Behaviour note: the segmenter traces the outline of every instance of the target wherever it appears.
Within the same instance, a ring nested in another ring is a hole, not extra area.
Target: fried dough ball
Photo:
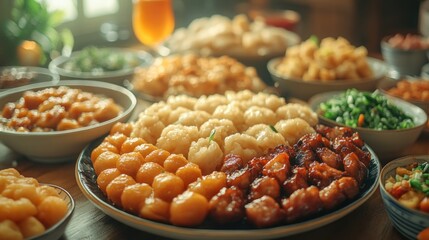
[[[110,143],[115,146],[118,150],[120,150],[122,145],[128,138],[127,136],[121,133],[116,133],[112,135],[108,135],[104,140],[104,142],[106,142]]]
[[[141,165],[144,161],[144,159],[142,155],[138,152],[130,152],[119,155],[119,158],[116,163],[116,167],[120,172],[128,175],[134,178],[135,178],[138,171]]]
[[[155,198],[159,198],[165,201],[170,202],[175,197],[181,193],[185,190],[185,187],[182,179],[179,177],[171,173],[165,172],[164,173],[158,174],[154,179],[152,185],[154,192],[154,196]]]
[[[311,127],[306,121],[299,118],[295,118],[293,119],[281,120],[274,125],[274,128],[283,136],[287,143],[291,146],[298,142],[299,139],[306,134],[315,132],[314,128]]]
[[[91,153],[91,160],[93,164],[99,155],[104,152],[107,151],[115,153],[119,153],[119,150],[112,144],[106,141],[103,141],[102,143],[95,148],[93,150]]]
[[[126,139],[121,146],[120,151],[121,154],[126,153],[132,152],[135,148],[137,146],[146,143],[142,138],[134,137],[130,137]]]
[[[159,148],[157,149],[156,149],[150,153],[144,158],[144,162],[153,162],[157,163],[161,166],[163,166],[164,162],[170,155],[171,154],[167,151]]]
[[[236,133],[225,138],[225,144],[224,153],[225,155],[232,154],[240,155],[245,162],[249,162],[248,161],[262,153],[261,149],[259,147],[258,141],[254,137],[247,134],[244,134]]]
[[[222,188],[226,186],[227,181],[225,173],[215,171],[210,174],[203,177],[194,182],[188,186],[188,190],[194,192],[198,193],[206,197],[206,199],[210,199],[219,192]]]
[[[0,239],[5,240],[20,240],[24,239],[24,237],[22,233],[21,234],[20,229],[14,222],[10,220],[2,220],[4,221],[0,221]]]
[[[134,183],[136,184],[126,186],[123,191],[121,196],[121,200],[122,206],[124,210],[132,213],[138,214],[140,210],[146,199],[152,195],[153,191],[152,187],[150,185],[143,183]]]
[[[163,167],[160,165],[156,163],[152,162],[148,162],[141,165],[141,166],[137,172],[136,177],[136,181],[140,183],[144,183],[148,184],[152,186],[153,181],[156,176],[164,172],[165,171]]]
[[[194,126],[170,125],[163,129],[160,137],[157,141],[156,147],[163,149],[171,153],[179,154],[183,154],[187,159],[189,148],[192,142],[198,139],[198,128]]]
[[[107,185],[106,190],[107,196],[110,201],[114,204],[118,206],[121,206],[121,196],[123,191],[127,186],[132,185],[136,183],[135,180],[131,177],[125,174],[121,174],[115,178]]]
[[[186,165],[179,168],[177,170],[175,174],[183,180],[184,184],[186,187],[191,183],[196,181],[197,179],[202,178],[202,174],[201,170],[198,165],[191,162],[188,162]]]
[[[296,118],[300,118],[304,120],[311,126],[315,126],[318,122],[317,114],[313,111],[312,111],[310,107],[301,104],[295,103],[289,103],[289,104],[282,106],[276,110],[277,118],[280,120],[284,120]]]
[[[48,228],[52,226],[58,222],[67,214],[68,208],[67,203],[63,200],[61,198],[52,196],[49,196],[42,200],[42,202],[37,206],[38,214],[37,212],[37,217],[43,224],[46,228]]]
[[[107,194],[106,189],[109,183],[114,179],[120,175],[121,175],[121,172],[116,168],[109,168],[111,169],[106,169],[104,170],[98,175],[97,180],[97,184],[101,190],[106,196]]]
[[[203,175],[207,175],[216,170],[218,170],[223,163],[223,154],[222,150],[216,142],[211,140],[207,138],[201,138],[197,141],[192,143],[190,147],[188,156],[188,160],[196,164],[200,167]]]
[[[139,152],[142,156],[142,157],[146,158],[146,156],[150,154],[152,152],[158,149],[157,147],[151,144],[147,143],[143,144],[141,144],[135,147],[134,150],[135,152]]]
[[[165,160],[163,164],[164,169],[169,172],[174,173],[181,167],[185,166],[188,162],[188,160],[182,155],[174,154],[170,154]]]
[[[18,226],[24,238],[29,238],[29,237],[37,235],[43,233],[46,229],[44,226],[37,218],[33,217],[30,217],[23,220],[18,223]],[[0,237],[0,239],[3,239],[1,236]]]
[[[253,137],[257,140],[258,145],[260,149],[267,149],[274,148],[279,145],[284,144],[282,145],[286,145],[288,144],[285,139],[280,133],[276,132],[277,130],[265,124],[258,124],[251,127],[244,133]]]
[[[42,199],[47,198],[45,197],[50,196],[61,197],[56,189],[51,187],[47,185],[42,185],[37,187],[36,191],[39,197],[39,202],[35,204],[38,205]]]
[[[107,151],[100,154],[95,161],[93,165],[96,174],[99,175],[103,170],[111,168],[115,168],[117,165],[117,163],[121,155],[118,154],[113,152]]]
[[[17,200],[10,199],[2,196],[0,198],[0,220],[3,220],[8,219],[17,222],[34,215],[37,213],[37,209],[35,205],[29,200],[25,198],[21,198]]]
[[[173,199],[170,208],[170,222],[175,225],[180,226],[195,226],[201,224],[207,216],[209,207],[207,199],[203,195],[190,191],[186,191]]]
[[[3,196],[14,200],[18,200],[22,198],[25,198],[29,200],[34,204],[38,204],[40,201],[39,195],[37,193],[37,187],[31,184],[13,183],[9,183],[4,189],[1,193]]]
[[[140,210],[139,215],[140,216],[146,219],[148,219],[161,222],[168,222],[170,217],[170,203],[159,198],[157,198],[152,196],[147,198],[146,197],[145,201]]]
[[[133,125],[132,123],[128,123],[116,122],[112,127],[109,134],[112,135],[116,133],[121,133],[128,137],[130,136],[133,129]]]

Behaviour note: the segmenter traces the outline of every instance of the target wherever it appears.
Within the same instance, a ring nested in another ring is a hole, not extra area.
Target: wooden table
[[[35,163],[15,154],[4,146],[0,144],[0,169],[10,167],[14,167],[25,176],[35,178],[40,182],[58,185],[66,189],[73,197],[76,203],[74,214],[66,230],[65,235],[60,239],[85,239],[90,240],[101,239],[105,240],[110,239],[149,239],[153,240],[166,238],[140,231],[123,224],[106,215],[92,204],[82,193],[77,185],[75,177],[75,162],[51,165],[47,164]],[[307,232],[283,238],[282,239],[296,240],[309,239],[346,239],[351,240],[366,239],[391,240],[404,239],[393,226],[387,215],[378,188],[373,196],[361,206],[346,216],[330,224]],[[429,133],[423,133],[415,144],[403,152],[403,155],[429,155]],[[143,108],[147,103],[143,102],[139,100],[139,108]],[[136,109],[135,116],[140,109]]]

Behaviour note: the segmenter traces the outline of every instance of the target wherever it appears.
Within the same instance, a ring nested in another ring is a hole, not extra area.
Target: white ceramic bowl
[[[289,78],[278,73],[276,69],[282,58],[274,58],[268,62],[267,67],[270,74],[275,83],[275,85],[279,90],[281,95],[286,98],[297,98],[301,100],[307,100],[317,94],[325,92],[345,90],[349,88],[355,88],[359,90],[372,91],[376,89],[378,83],[385,75],[387,71],[387,67],[385,63],[379,60],[372,58],[368,58],[368,62],[374,74],[374,77],[369,79],[351,80],[338,80],[326,82],[318,81],[304,81],[301,79],[297,79]]]
[[[49,63],[49,70],[52,72],[60,75],[61,79],[67,79],[65,80],[74,79],[84,79],[88,80],[101,81],[115,84],[119,85],[123,85],[123,81],[127,79],[131,79],[134,73],[135,67],[129,68],[125,68],[120,70],[112,71],[106,71],[99,73],[83,72],[71,71],[64,69],[64,64],[69,61],[74,57],[81,53],[78,51],[73,53],[72,53],[70,57],[62,56],[56,58]],[[145,51],[141,50],[126,49],[116,48],[106,48],[114,53],[125,55],[134,56],[140,62],[136,67],[146,66],[151,64],[153,60],[152,55]]]
[[[350,127],[355,131],[359,133],[364,141],[372,148],[382,162],[387,161],[399,156],[405,149],[413,144],[417,139],[425,126],[427,119],[426,113],[420,108],[412,104],[400,99],[386,95],[390,102],[390,103],[395,105],[405,113],[413,118],[416,127],[398,130],[377,130],[360,127]],[[336,122],[327,118],[323,117],[320,113],[319,105],[328,100],[341,93],[342,92],[329,92],[316,95],[309,100],[310,107],[316,112],[318,113],[318,117],[320,122],[329,126],[346,126]]]
[[[0,67],[0,75],[7,75],[21,78],[27,76],[31,76],[30,80],[22,80],[7,82],[8,86],[3,86],[3,82],[2,84],[0,80],[0,91],[4,91],[12,88],[26,85],[35,83],[46,82],[50,82],[54,84],[58,83],[60,79],[59,75],[55,73],[50,72],[47,68],[27,66],[6,66],[4,67]]]
[[[425,228],[429,227],[429,214],[427,213],[406,207],[388,193],[385,188],[385,181],[391,176],[395,177],[395,171],[397,167],[403,167],[407,166],[412,163],[416,162],[420,163],[425,162],[429,162],[429,155],[424,155],[420,156],[408,156],[393,160],[384,166],[381,172],[379,180],[379,187],[383,202],[389,217],[393,224],[396,229],[403,235],[408,239],[412,240],[416,239],[417,234]]]
[[[65,232],[67,226],[74,212],[75,207],[75,203],[72,197],[67,191],[62,188],[61,187],[50,184],[44,184],[50,186],[54,188],[58,193],[61,198],[67,203],[68,209],[67,213],[66,214],[63,219],[62,219],[57,223],[48,229],[43,233],[39,235],[34,236],[25,240],[56,240],[60,238]]]
[[[11,149],[35,161],[50,163],[68,161],[76,158],[80,152],[88,143],[101,136],[108,133],[113,125],[118,122],[126,122],[130,117],[136,106],[137,102],[136,98],[133,93],[123,87],[108,83],[93,81],[71,80],[69,81],[62,81],[57,85],[50,83],[43,83],[33,84],[17,88],[0,93],[0,106],[4,106],[7,102],[14,102],[21,97],[24,92],[28,90],[41,90],[49,87],[66,86],[97,94],[101,94],[112,99],[123,108],[123,112],[119,116],[104,122],[90,126],[70,130],[49,132],[19,132],[0,129],[0,141]]]

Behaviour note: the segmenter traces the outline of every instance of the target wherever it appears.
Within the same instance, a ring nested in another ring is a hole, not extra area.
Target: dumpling
[[[209,140],[209,138],[201,138],[197,140],[199,141],[195,141],[191,144],[188,155],[188,160],[193,163],[197,164],[201,170],[203,175],[209,174],[218,169],[223,163],[223,153],[221,149],[218,144],[214,141]]]
[[[308,133],[314,133],[315,131],[307,122],[300,118],[295,118],[293,119],[281,120],[274,126],[275,128],[284,138],[291,146],[297,142],[302,136]]]

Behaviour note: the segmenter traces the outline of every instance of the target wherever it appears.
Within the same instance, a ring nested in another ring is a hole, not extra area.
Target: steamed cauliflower
[[[236,133],[225,138],[225,144],[224,155],[232,154],[236,154],[241,156],[242,158],[246,163],[254,157],[256,157],[263,154],[262,150],[259,146],[257,141],[256,138],[247,134]]]
[[[277,132],[268,125],[264,124],[258,124],[249,128],[249,129],[244,133],[256,138],[258,145],[260,149],[264,149],[266,150],[274,148],[281,144],[285,145],[289,145],[288,144],[285,139],[281,134]]]
[[[138,137],[142,138],[147,142],[152,144],[156,144],[157,140],[161,135],[161,133],[165,127],[165,125],[160,120],[158,116],[148,115],[142,115],[137,122],[133,125],[133,129],[131,133],[131,137]]]
[[[176,122],[178,124],[184,125],[187,126],[195,126],[199,128],[202,124],[209,120],[211,116],[207,112],[201,111],[189,111],[181,114]]]
[[[234,125],[232,121],[227,119],[211,119],[201,125],[199,132],[200,133],[200,137],[204,138],[208,138],[214,129],[215,133],[213,137],[213,141],[217,142],[217,143],[223,151],[224,147],[224,139],[228,136],[238,132]]]
[[[188,160],[193,163],[197,164],[201,170],[203,175],[207,175],[219,169],[223,163],[223,157],[224,159],[223,153],[221,149],[218,144],[214,141],[209,140],[209,138],[201,138],[197,140],[199,141],[195,141],[191,144],[188,155]]]
[[[244,121],[245,129],[249,128],[255,125],[263,123],[263,124],[274,125],[277,121],[276,114],[271,110],[267,108],[261,107],[253,106],[249,108],[244,112]]]
[[[198,128],[194,126],[173,125],[169,125],[163,129],[161,135],[157,141],[156,146],[167,151],[171,153],[179,154],[183,154],[187,159],[188,155],[188,152],[192,142],[198,140]]]
[[[304,120],[299,118],[296,118],[292,119],[282,120],[275,124],[274,128],[278,131],[291,146],[297,142],[302,136],[308,133],[313,133],[316,131]]]
[[[306,121],[310,126],[314,126],[316,125],[318,121],[317,114],[313,111],[312,111],[310,107],[301,104],[295,103],[290,103],[288,104],[283,106],[277,109],[276,113],[279,120],[291,119],[296,118],[300,118]]]
[[[204,96],[200,97],[196,102],[194,106],[194,110],[199,110],[204,111],[210,114],[214,114],[213,113],[218,106],[228,104],[228,102],[227,98],[223,95],[215,94],[216,95]]]
[[[241,131],[244,127],[244,123],[243,112],[240,108],[240,106],[236,103],[231,103],[227,105],[221,105],[216,108],[213,114],[214,119],[215,118],[222,119],[228,119],[232,121],[237,129]]]

